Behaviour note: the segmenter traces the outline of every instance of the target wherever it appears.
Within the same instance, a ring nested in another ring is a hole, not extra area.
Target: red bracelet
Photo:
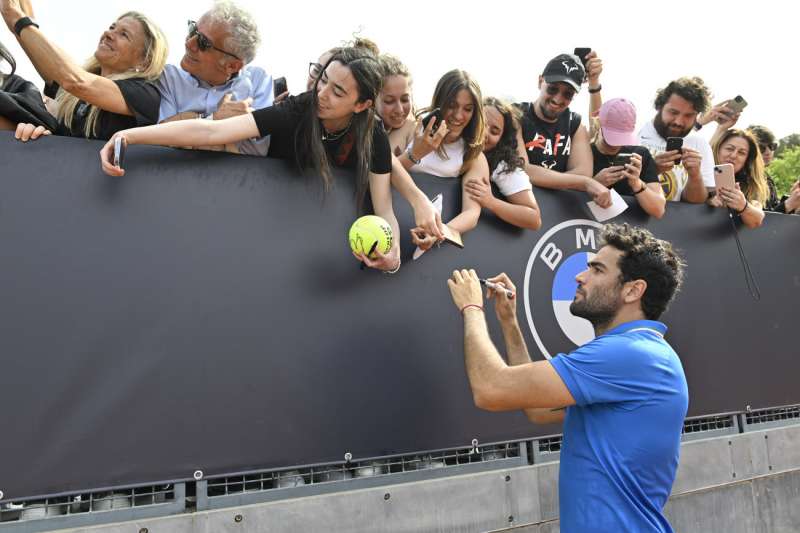
[[[483,307],[481,305],[475,304],[468,304],[463,307],[462,307],[460,311],[463,316],[464,312],[467,308],[474,307],[483,311]]]

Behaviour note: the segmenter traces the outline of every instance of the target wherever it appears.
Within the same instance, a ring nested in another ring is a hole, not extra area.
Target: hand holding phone
[[[714,175],[715,185],[717,189],[724,187],[731,190],[735,189],[735,178],[733,165],[729,163],[717,165],[714,168]]]
[[[123,136],[117,136],[114,141],[113,165],[119,168],[122,168],[124,162],[124,158],[127,144]]]
[[[612,166],[624,166],[630,163],[632,158],[632,153],[618,153],[613,157],[612,162]]]
[[[580,59],[585,69],[587,66],[587,61],[585,56],[589,54],[592,49],[587,47],[575,47],[573,53]]]
[[[682,150],[683,144],[683,137],[667,137],[666,151],[668,152],[677,150],[679,153],[679,155]],[[681,159],[680,157],[673,162],[677,165],[681,163]]]
[[[287,82],[285,77],[281,77],[274,80],[273,90],[274,98],[288,91],[288,87]]]
[[[727,107],[736,113],[741,113],[748,104],[746,100],[740,95],[739,95],[730,100],[726,103],[726,107]]]
[[[434,124],[430,133],[432,134],[436,132],[440,126],[442,121],[442,114],[441,109],[437,107],[430,112],[422,118],[421,122],[423,130],[425,130],[432,119],[435,118],[436,120]]]

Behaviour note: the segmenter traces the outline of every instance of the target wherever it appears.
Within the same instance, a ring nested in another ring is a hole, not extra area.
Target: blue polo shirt
[[[560,354],[552,359],[551,363],[575,399],[576,405],[567,407],[559,473],[560,527],[563,533],[617,532],[673,532],[662,511],[671,491],[679,459],[680,436],[688,405],[688,389],[682,366],[677,355],[663,337],[667,329],[664,323],[642,320],[622,324],[568,354]]]

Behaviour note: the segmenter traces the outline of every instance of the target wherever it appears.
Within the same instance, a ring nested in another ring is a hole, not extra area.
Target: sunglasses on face
[[[230,56],[238,60],[242,60],[238,56],[220,48],[214,46],[211,40],[197,29],[197,22],[190,20],[188,22],[188,32],[187,41],[193,37],[197,37],[197,44],[200,51],[206,51],[209,49],[213,49],[222,53]]]
[[[546,93],[551,96],[554,96],[561,92],[562,97],[568,100],[572,100],[575,95],[575,91],[571,89],[564,87],[562,90],[558,85],[552,84],[548,84],[546,88]]]
[[[768,144],[761,144],[760,143],[759,148],[762,153],[768,150],[774,152],[777,148],[777,143],[772,142],[774,143]]]

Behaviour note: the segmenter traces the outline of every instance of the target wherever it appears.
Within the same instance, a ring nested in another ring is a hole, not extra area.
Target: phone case
[[[729,163],[717,165],[714,168],[714,179],[716,188],[725,187],[731,189],[735,189],[735,179],[733,165]]]

